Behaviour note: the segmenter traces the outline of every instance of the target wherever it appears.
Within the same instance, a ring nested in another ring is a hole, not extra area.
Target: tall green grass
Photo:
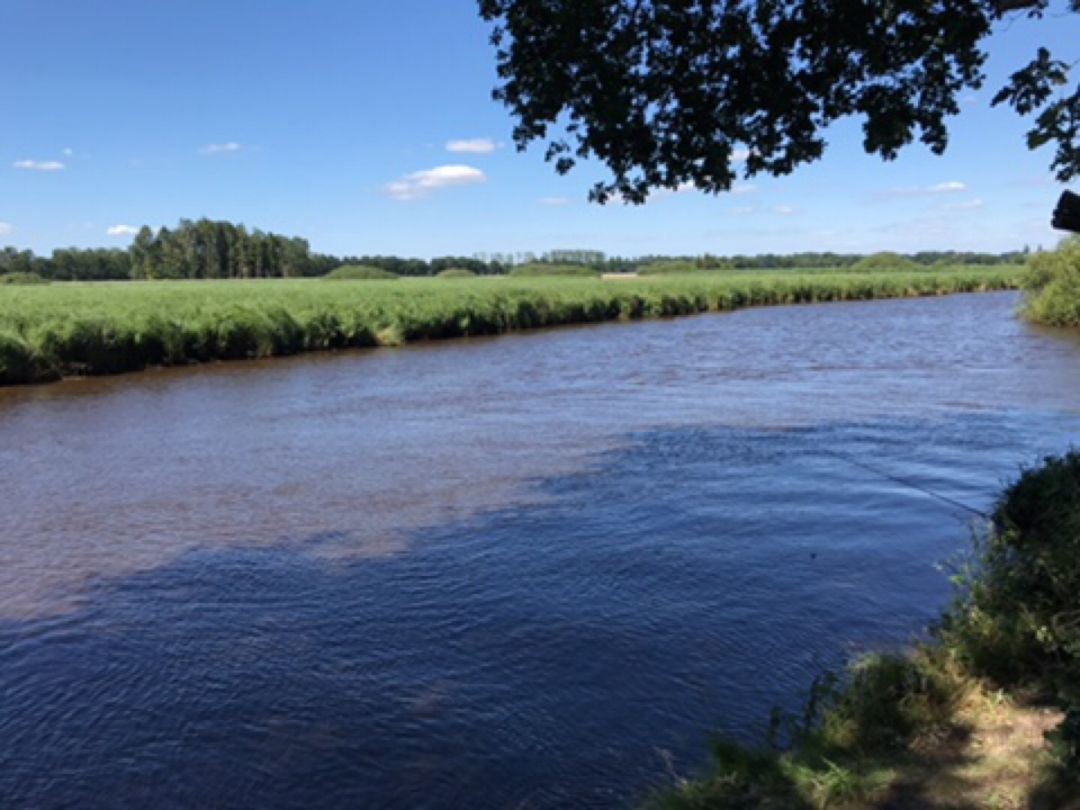
[[[439,279],[402,279],[393,283],[329,284],[316,280],[153,282],[11,286],[0,289],[0,384],[38,382],[71,375],[119,373],[151,366],[293,354],[304,351],[385,345],[607,320],[666,317],[760,305],[917,296],[1011,288],[1016,285],[1016,269],[967,269],[926,273],[805,273],[702,274],[609,281],[586,278],[462,278],[451,284]]]

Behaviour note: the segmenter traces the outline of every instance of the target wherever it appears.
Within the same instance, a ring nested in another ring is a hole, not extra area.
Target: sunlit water
[[[3,807],[490,807],[623,806],[703,766],[710,733],[754,739],[774,705],[795,709],[814,675],[864,650],[899,646],[923,630],[950,595],[939,565],[961,551],[1003,482],[1044,453],[1064,450],[1080,434],[1080,342],[1069,334],[1034,330],[1013,318],[1014,295],[993,295],[766,309],[673,321],[596,327],[411,348],[158,372],[0,392],[0,801]]]

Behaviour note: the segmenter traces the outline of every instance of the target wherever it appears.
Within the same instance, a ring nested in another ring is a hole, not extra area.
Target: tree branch
[[[1016,11],[1024,9],[1028,9],[1039,5],[1039,0],[996,0],[995,5],[996,11],[1000,14],[1004,14],[1012,11]]]

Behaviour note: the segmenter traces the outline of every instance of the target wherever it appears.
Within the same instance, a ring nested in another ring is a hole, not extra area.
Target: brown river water
[[[1004,482],[1045,453],[1063,451],[1080,435],[1080,339],[1069,333],[1035,329],[1014,318],[1014,293],[750,310],[670,321],[604,325],[412,347],[165,370],[0,392],[0,807],[622,807],[704,766],[711,733],[755,740],[773,705],[796,710],[814,675],[868,649],[897,647],[923,631],[950,596],[942,564],[960,553]]]

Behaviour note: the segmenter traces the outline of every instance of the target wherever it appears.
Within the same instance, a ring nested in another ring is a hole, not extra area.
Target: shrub
[[[1026,292],[1025,317],[1036,322],[1054,326],[1080,326],[1080,236],[1073,236],[1063,241],[1057,250],[1034,255],[1029,260],[1022,278],[1022,286]]]
[[[639,267],[637,271],[639,275],[646,276],[651,275],[682,274],[702,272],[704,271],[691,261],[658,261]]]
[[[982,680],[1051,699],[1065,710],[1064,721],[1048,735],[1056,765],[1045,770],[1040,788],[1048,797],[1076,795],[1080,771],[1080,533],[1080,451],[1072,451],[1024,472],[999,498],[993,516],[995,528],[977,544],[974,560],[957,580],[961,587],[956,603],[944,614],[931,642],[906,655],[873,655],[857,661],[842,678],[828,675],[814,684],[801,717],[786,717],[774,712],[769,741],[775,748],[779,734],[786,730],[790,751],[756,751],[723,741],[714,746],[714,769],[709,775],[656,798],[655,805],[668,808],[811,808],[874,801],[892,778],[892,762],[902,763],[916,741],[939,739],[955,723],[956,713],[972,685]]]
[[[470,270],[463,268],[448,268],[438,273],[436,277],[446,279],[452,279],[475,278],[477,274]]]
[[[851,266],[851,270],[856,272],[905,271],[919,270],[921,266],[909,259],[894,252],[879,252],[863,258]]]
[[[358,265],[344,265],[325,275],[323,279],[332,280],[386,280],[399,278],[394,274],[376,267]]]
[[[582,265],[569,265],[533,263],[519,266],[512,269],[508,275],[519,277],[562,276],[571,276],[594,277],[599,275],[598,271],[590,267]]]
[[[1062,457],[1048,457],[1041,466],[1026,471],[1002,493],[993,515],[996,528],[981,546],[966,582],[966,598],[944,619],[943,634],[965,656],[977,674],[985,674],[1005,684],[1050,680],[1057,687],[1068,683],[1080,692],[1080,565],[1080,451],[1071,451]]]
[[[0,284],[14,284],[18,285],[45,284],[49,282],[35,273],[19,272],[0,274]]]

